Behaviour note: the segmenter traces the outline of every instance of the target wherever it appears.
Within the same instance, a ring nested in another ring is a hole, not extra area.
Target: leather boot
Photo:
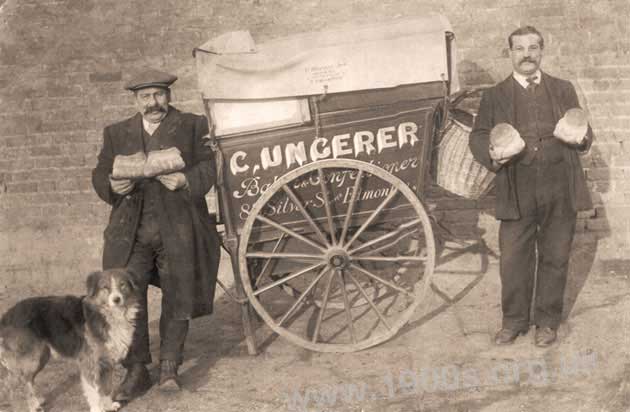
[[[116,401],[129,401],[142,395],[149,390],[152,384],[149,373],[145,365],[141,363],[134,363],[128,367],[126,375],[123,381],[114,393],[113,399]]]
[[[556,341],[557,337],[557,332],[553,328],[547,327],[537,327],[535,334],[535,345],[538,347],[547,347],[552,345]]]
[[[160,391],[167,392],[177,392],[181,390],[181,386],[178,380],[177,369],[178,371],[178,366],[175,361],[167,360],[162,360],[160,363],[160,372],[159,387]]]
[[[518,336],[526,334],[529,331],[526,329],[517,329],[503,328],[499,330],[495,336],[494,341],[495,345],[502,346],[511,344],[515,341]]]

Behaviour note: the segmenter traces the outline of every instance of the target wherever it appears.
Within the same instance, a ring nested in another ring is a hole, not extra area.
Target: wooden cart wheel
[[[435,246],[431,224],[424,207],[412,189],[399,178],[372,164],[355,160],[334,159],[314,162],[291,171],[277,179],[253,205],[241,231],[238,252],[240,274],[249,302],[271,329],[295,344],[315,351],[328,352],[351,352],[367,348],[385,341],[397,333],[425,300],[435,265]],[[276,233],[272,240],[260,233]]]

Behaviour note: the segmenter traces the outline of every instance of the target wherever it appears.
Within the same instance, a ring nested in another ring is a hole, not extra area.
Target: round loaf
[[[566,120],[568,126],[578,128],[586,128],[588,123],[586,114],[584,110],[580,108],[572,108],[567,111],[564,116]]]
[[[494,153],[493,159],[498,160],[510,158],[521,152],[525,148],[525,143],[516,129],[508,123],[500,123],[493,127],[490,133],[490,141],[491,149]]]
[[[588,122],[586,114],[581,108],[573,108],[568,110],[562,118],[558,122],[554,131],[554,136],[569,144],[577,144],[581,143],[588,130]]]

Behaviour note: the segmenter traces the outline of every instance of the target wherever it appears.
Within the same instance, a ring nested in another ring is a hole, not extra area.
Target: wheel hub
[[[350,262],[350,259],[348,255],[345,250],[337,248],[330,250],[327,254],[327,260],[330,265],[335,269],[344,269],[348,267]]]

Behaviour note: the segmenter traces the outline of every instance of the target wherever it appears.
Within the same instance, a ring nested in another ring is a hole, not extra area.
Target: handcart
[[[209,143],[214,150],[217,166],[217,220],[224,225],[223,244],[230,255],[248,350],[254,355],[257,351],[253,321],[258,317],[275,332],[295,344],[319,352],[350,352],[370,347],[392,338],[424,303],[436,262],[436,245],[425,197],[435,137],[443,130],[446,98],[459,89],[454,54],[454,36],[446,18],[435,14],[426,18],[405,20],[288,37],[255,43],[247,32],[231,32],[211,40],[194,50],[199,85],[212,134]]]

